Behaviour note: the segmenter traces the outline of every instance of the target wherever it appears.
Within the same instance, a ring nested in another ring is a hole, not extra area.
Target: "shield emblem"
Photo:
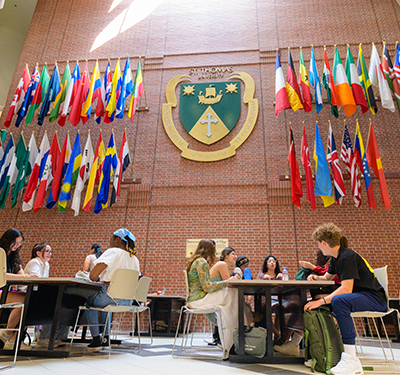
[[[240,81],[230,81],[228,82],[198,83],[182,84],[180,91],[180,100],[179,113],[181,122],[185,130],[195,139],[205,144],[210,145],[218,141],[227,135],[235,126],[240,116],[241,106]]]

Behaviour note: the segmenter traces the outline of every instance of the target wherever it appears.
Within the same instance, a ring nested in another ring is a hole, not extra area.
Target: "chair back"
[[[149,289],[150,284],[152,279],[148,277],[142,276],[139,280],[137,288],[136,293],[135,299],[139,302],[141,302],[146,303]]]
[[[386,296],[388,297],[388,279],[387,268],[388,266],[386,265],[385,267],[377,268],[373,270],[378,281],[384,289],[385,291]]]
[[[114,273],[110,282],[107,292],[109,296],[115,299],[123,299],[134,300],[138,283],[139,273],[138,271],[131,269],[117,269]]]
[[[185,270],[183,270],[185,280],[186,292],[186,302],[189,297],[189,285],[187,271]]]
[[[4,286],[6,283],[6,274],[7,266],[6,253],[4,249],[0,247],[0,288]]]

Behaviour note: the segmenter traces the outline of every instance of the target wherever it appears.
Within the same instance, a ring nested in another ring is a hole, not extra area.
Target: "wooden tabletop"
[[[285,281],[281,280],[262,280],[258,279],[252,280],[238,280],[230,279],[228,282],[228,287],[241,286],[283,286],[292,287],[290,286],[297,287],[317,287],[334,285],[334,281],[324,281],[318,280],[319,281],[296,280],[289,280]]]

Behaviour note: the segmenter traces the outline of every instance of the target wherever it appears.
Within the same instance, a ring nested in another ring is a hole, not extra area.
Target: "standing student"
[[[387,298],[384,289],[378,281],[371,267],[365,259],[356,252],[340,245],[341,231],[333,222],[319,226],[313,233],[313,238],[317,243],[323,254],[332,257],[327,273],[323,276],[309,275],[308,280],[331,280],[337,274],[341,283],[340,287],[327,296],[317,300],[308,302],[303,310],[315,309],[323,305],[331,303],[333,311],[336,317],[340,330],[344,346],[344,351],[338,364],[330,370],[333,375],[347,375],[364,374],[360,361],[356,356],[355,340],[356,334],[351,316],[351,312],[365,311],[372,311],[387,312]]]

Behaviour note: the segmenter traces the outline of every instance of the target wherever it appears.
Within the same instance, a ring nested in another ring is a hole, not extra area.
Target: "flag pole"
[[[285,177],[287,179],[289,179],[289,170],[290,168],[289,159],[287,159],[287,167]],[[289,151],[290,153],[291,141],[291,137],[290,139],[291,135],[289,131]],[[291,132],[291,122],[289,122],[289,129]]]

